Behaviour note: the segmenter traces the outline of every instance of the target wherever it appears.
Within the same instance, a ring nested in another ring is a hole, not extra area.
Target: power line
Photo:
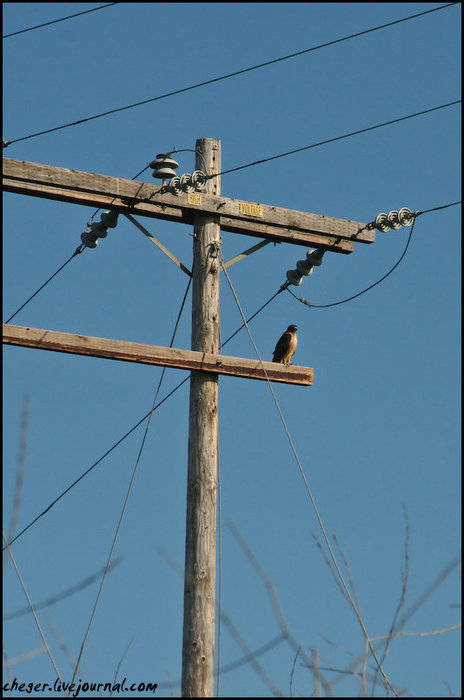
[[[287,288],[288,283],[284,283],[275,294],[270,297],[254,314],[247,319],[245,324],[244,322],[231,336],[230,336],[222,343],[222,347],[232,339],[238,332],[244,328],[247,322],[248,323],[266,307],[270,302],[274,300],[275,297]]]
[[[425,214],[423,213],[428,213],[444,209],[450,207],[458,205],[462,203],[462,200],[460,200],[455,202],[444,205],[439,206],[425,210],[419,212],[418,215]]]
[[[273,156],[255,161],[247,164],[229,169],[217,174],[208,176],[210,178],[218,177],[233,172],[294,154],[323,145],[344,139],[383,127],[439,110],[461,103],[463,99],[459,99],[454,101],[418,112],[375,125],[334,137]]]
[[[9,323],[34,297],[71,261],[75,256],[79,254],[84,250],[86,246],[82,244],[75,251],[58,269],[58,270],[49,277],[22,305],[9,317],[5,323]]]
[[[52,128],[7,141],[3,141],[3,147],[28,139],[43,135],[74,126],[112,114],[130,109],[192,90],[218,82],[306,54],[324,48],[386,28],[457,4],[459,3],[449,3],[444,5],[403,18],[358,32],[296,52],[217,77],[166,93],[121,107],[116,108],[85,118]]]
[[[101,6],[77,13],[71,15],[47,22],[37,25],[2,36],[3,40],[4,39],[24,33],[47,26],[63,21],[96,11],[120,3],[112,2]]]

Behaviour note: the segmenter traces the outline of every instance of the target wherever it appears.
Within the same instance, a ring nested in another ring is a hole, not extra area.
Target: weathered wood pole
[[[187,502],[182,667],[182,697],[214,697],[215,602],[216,578],[216,521],[218,418],[218,375],[191,371],[190,387]],[[194,233],[192,279],[192,350],[210,353],[218,353],[219,325],[219,289],[220,265],[217,255],[220,238],[219,217],[210,214],[196,213],[194,223]],[[215,139],[199,139],[196,143],[196,168],[210,175],[221,172],[221,143]],[[220,195],[220,177],[208,180],[206,193]]]

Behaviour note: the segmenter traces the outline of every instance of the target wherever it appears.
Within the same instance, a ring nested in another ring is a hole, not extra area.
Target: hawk
[[[283,363],[287,367],[290,363],[291,359],[295,353],[297,348],[297,325],[289,325],[286,331],[281,336],[276,345],[273,356],[273,362]]]

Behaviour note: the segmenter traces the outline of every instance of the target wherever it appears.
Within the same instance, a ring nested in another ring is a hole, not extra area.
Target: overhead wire
[[[5,544],[19,581],[22,588],[35,621],[37,627],[45,648],[58,678],[63,686],[63,681],[49,646],[42,629],[32,602],[27,589],[7,540],[4,532],[2,532]],[[69,693],[67,689],[65,693],[67,697],[69,697]]]
[[[417,215],[420,215],[440,210],[444,209],[461,204],[463,200],[459,200],[459,201],[454,202],[444,205],[442,205],[424,210],[417,213]]]
[[[4,39],[21,34],[28,32],[54,24],[96,11],[102,9],[109,7],[116,4],[121,4],[117,2],[112,2],[94,8],[69,15],[65,17],[60,18],[27,28],[10,33],[2,36],[3,40]]]
[[[106,116],[150,103],[221,81],[296,57],[380,30],[450,7],[459,3],[453,2],[380,25],[311,47],[274,59],[198,83],[124,106],[113,109],[52,128],[37,132],[19,138],[3,141],[3,147],[16,143],[77,125]]]
[[[247,319],[246,323],[248,323],[256,316],[270,303],[283,291],[288,287],[288,283],[284,283],[275,294],[274,294],[251,316]],[[222,343],[222,347],[227,343],[244,328],[246,324],[242,323],[243,324]]]
[[[40,291],[62,270],[63,270],[74,257],[82,252],[86,246],[82,243],[75,251],[47,280],[14,312],[14,313],[4,322],[8,324]]]
[[[303,468],[295,446],[270,380],[265,368],[258,349],[246,322],[245,316],[232,283],[225,267],[221,252],[218,246],[217,250],[220,263],[245,326],[254,349],[260,362],[280,418],[292,451],[298,466],[302,478],[329,552],[335,568],[339,577],[345,593],[354,611],[363,632],[367,644],[376,663],[385,685],[386,691],[391,690],[396,697],[398,695],[386,675],[378,658],[369,636],[361,614],[356,605],[352,597],[344,578],[333,550],[313,494]]]
[[[459,99],[447,103],[384,122],[338,136],[323,140],[318,142],[269,157],[254,161],[247,164],[228,169],[216,174],[207,176],[210,179],[268,162],[304,151],[351,137],[357,135],[371,131],[390,125],[446,108],[461,103],[463,99]]]

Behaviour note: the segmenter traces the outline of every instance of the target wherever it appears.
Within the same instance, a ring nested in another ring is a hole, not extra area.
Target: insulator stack
[[[395,210],[390,211],[388,214],[382,213],[378,214],[374,222],[371,222],[367,227],[371,229],[374,228],[382,232],[386,232],[392,229],[397,230],[403,226],[411,226],[417,213],[413,213],[409,208],[403,206],[399,211]]]
[[[313,266],[321,266],[323,256],[325,252],[324,250],[316,249],[312,249],[307,252],[306,259],[298,260],[296,265],[296,269],[287,271],[286,276],[289,283],[295,286],[301,285],[303,276],[310,276],[313,272]]]
[[[166,181],[176,176],[175,170],[179,167],[179,164],[167,154],[158,154],[155,159],[149,163],[149,167],[154,169],[152,176],[162,180],[164,185]]]
[[[195,170],[192,174],[186,173],[180,177],[176,177],[171,180],[168,186],[169,191],[174,195],[179,196],[185,193],[191,193],[197,191],[203,191],[206,187],[208,178],[206,174],[199,170]]]
[[[118,221],[118,213],[112,210],[103,212],[98,222],[89,221],[86,230],[81,235],[81,240],[84,245],[89,248],[95,248],[98,244],[98,239],[107,237],[108,232],[108,228],[116,228]]]

